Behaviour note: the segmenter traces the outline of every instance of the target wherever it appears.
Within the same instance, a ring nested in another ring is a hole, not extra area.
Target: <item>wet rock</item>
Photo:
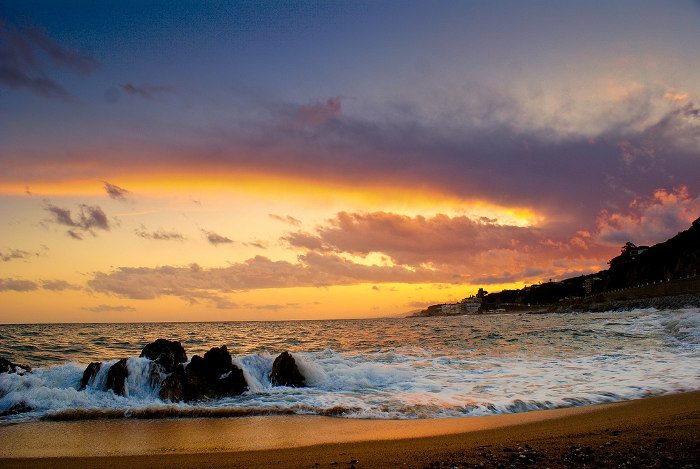
[[[270,374],[270,380],[273,385],[278,386],[303,387],[306,386],[305,379],[299,370],[293,357],[289,352],[285,351],[276,358],[273,363],[272,370]]]
[[[87,386],[93,382],[95,377],[101,368],[102,364],[101,362],[92,362],[85,369],[80,382],[79,390],[84,390]]]
[[[217,391],[227,396],[235,395],[239,395],[249,389],[242,370],[235,365],[231,365],[231,369],[226,374],[219,378],[218,383],[216,387]]]
[[[159,395],[162,400],[168,400],[174,402],[182,401],[186,399],[186,377],[184,365],[178,365],[172,373],[165,378],[161,384]]]
[[[20,365],[12,362],[4,358],[0,357],[0,373],[12,373],[23,374],[27,372],[31,372],[31,366]]]
[[[153,361],[159,365],[165,373],[169,373],[174,371],[177,365],[187,362],[187,356],[184,349],[179,341],[172,341],[161,338],[145,346],[140,355]]]
[[[121,359],[109,368],[106,383],[106,389],[111,389],[115,394],[124,396],[126,391],[126,381],[128,374],[127,363],[127,359]]]
[[[7,410],[3,411],[0,411],[0,417],[4,417],[13,415],[17,415],[17,414],[30,412],[35,409],[30,406],[24,402],[21,402],[14,405]]]
[[[212,348],[201,357],[197,355],[193,356],[186,368],[181,365],[165,378],[161,386],[160,398],[172,401],[189,401],[240,395],[248,389],[242,370],[232,363],[232,359],[225,345]]]
[[[203,358],[195,355],[185,370],[186,377],[185,400],[193,400],[205,398],[214,398],[237,395],[246,391],[248,387],[241,369],[234,365],[226,346],[215,347],[206,352]]]

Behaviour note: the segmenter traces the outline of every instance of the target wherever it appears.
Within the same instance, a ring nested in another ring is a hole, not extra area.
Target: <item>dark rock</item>
[[[276,358],[273,363],[272,370],[270,374],[270,380],[273,385],[278,386],[303,387],[306,386],[305,379],[299,370],[293,357],[289,352],[285,351]]]
[[[161,399],[176,402],[186,400],[186,377],[184,365],[178,365],[172,373],[165,378],[161,384],[161,388],[159,394]]]
[[[242,394],[248,389],[242,370],[232,363],[232,359],[225,345],[212,348],[202,357],[194,355],[186,368],[178,366],[171,374],[166,377],[161,386],[160,398],[173,401],[190,401],[211,398],[217,398]]]
[[[24,413],[30,412],[35,409],[28,405],[24,401],[14,405],[7,410],[3,411],[0,411],[0,417],[2,417]]]
[[[106,389],[111,389],[115,394],[124,396],[126,390],[125,385],[128,374],[127,363],[127,359],[121,359],[109,368],[106,383]]]
[[[179,341],[171,341],[164,339],[157,339],[156,341],[149,344],[144,347],[140,355],[153,361],[159,365],[163,371],[169,373],[175,370],[175,367],[179,364],[187,362],[187,356],[184,349]]]
[[[101,368],[102,364],[101,362],[91,362],[86,368],[81,379],[79,390],[84,390],[87,386],[93,382],[95,377]]]
[[[23,374],[27,372],[31,372],[31,367],[23,365],[16,364],[4,358],[0,357],[0,373],[12,373]]]
[[[230,396],[233,395],[239,395],[249,389],[242,370],[236,366],[232,364],[230,370],[219,379],[216,388],[222,395]]]
[[[215,376],[220,376],[228,371],[232,365],[232,359],[227,349],[226,345],[219,347],[214,347],[204,354],[203,361],[209,371],[208,372]]]

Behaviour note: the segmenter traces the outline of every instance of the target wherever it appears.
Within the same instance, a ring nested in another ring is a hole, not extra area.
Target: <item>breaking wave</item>
[[[151,381],[153,361],[133,356],[127,360],[128,376],[123,397],[104,390],[109,366],[117,360],[96,356],[37,367],[29,374],[0,374],[0,421],[15,422],[38,419],[73,420],[105,418],[169,418],[304,414],[360,418],[407,419],[487,415],[592,404],[700,389],[700,315],[697,308],[673,311],[640,311],[541,316],[503,315],[497,317],[468,317],[374,321],[372,327],[356,321],[328,321],[303,325],[258,323],[245,325],[263,332],[267,347],[257,350],[251,333],[248,345],[233,347],[234,363],[242,369],[250,390],[239,396],[191,403],[173,403],[160,400],[158,384]],[[309,387],[295,388],[272,386],[269,377],[275,355],[289,347]],[[85,390],[77,390],[87,362],[103,358],[105,364]],[[122,340],[133,355],[138,353],[144,341],[140,324],[138,338]],[[207,326],[218,330],[220,342],[197,340],[212,346],[232,341],[220,325]],[[310,350],[303,327],[317,330],[314,344],[327,346]],[[77,337],[65,337],[65,350],[74,350]],[[339,332],[361,335],[344,342],[338,340]],[[240,335],[241,324],[230,323],[229,327]],[[184,331],[190,325],[172,325]],[[182,341],[190,354],[190,342]],[[0,354],[4,354],[7,344],[3,342]],[[290,348],[290,338],[299,343]],[[110,340],[97,334],[102,343]],[[28,341],[32,331],[24,330]],[[168,335],[178,339],[174,329]],[[23,412],[11,412],[23,405]],[[68,357],[80,351],[65,352]]]

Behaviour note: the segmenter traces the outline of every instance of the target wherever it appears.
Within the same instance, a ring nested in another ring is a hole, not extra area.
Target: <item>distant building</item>
[[[465,298],[460,303],[455,303],[441,304],[441,315],[455,315],[476,314],[481,305],[482,299],[487,293],[482,289],[480,289],[476,296],[472,296]],[[482,297],[478,297],[480,293]]]

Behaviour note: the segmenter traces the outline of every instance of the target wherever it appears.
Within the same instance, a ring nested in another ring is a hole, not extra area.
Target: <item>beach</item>
[[[370,420],[309,416],[270,416],[216,419],[132,420],[90,420],[75,422],[37,422],[2,426],[0,430],[0,467],[359,467],[603,467],[697,467],[700,462],[700,391],[607,404],[484,417],[412,420]]]

